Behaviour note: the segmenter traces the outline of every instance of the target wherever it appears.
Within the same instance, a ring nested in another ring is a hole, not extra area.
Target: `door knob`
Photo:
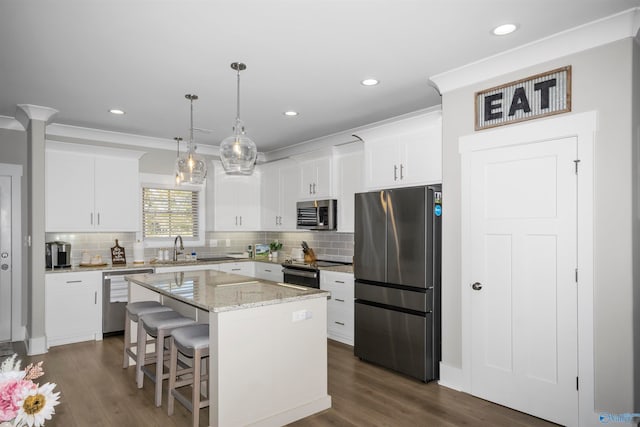
[[[482,284],[480,282],[476,282],[471,285],[472,289],[477,291],[482,289]]]

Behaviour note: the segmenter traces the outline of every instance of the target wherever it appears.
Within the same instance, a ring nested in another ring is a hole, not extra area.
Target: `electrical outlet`
[[[230,239],[226,239],[226,247],[230,247],[231,245],[231,241]]]
[[[209,246],[212,247],[217,247],[218,245],[218,240],[216,239],[210,239],[209,242]]]

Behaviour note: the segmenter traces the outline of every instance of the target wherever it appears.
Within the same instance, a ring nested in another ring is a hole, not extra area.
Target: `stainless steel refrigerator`
[[[441,234],[442,194],[440,185],[393,189],[355,194],[354,272],[355,276],[355,334],[354,353],[360,359],[380,365],[424,381],[438,379],[441,354],[440,298],[441,288]]]

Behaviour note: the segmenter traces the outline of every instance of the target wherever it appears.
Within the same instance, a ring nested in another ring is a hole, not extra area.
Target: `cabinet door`
[[[296,230],[297,222],[297,214],[296,205],[298,198],[297,186],[301,178],[301,169],[294,165],[288,165],[280,168],[280,183],[279,187],[280,195],[280,206],[279,210],[280,222],[280,226],[279,231],[292,231]]]
[[[365,143],[365,155],[366,185],[368,189],[379,189],[398,185],[399,172],[398,149],[396,145],[382,140],[372,140]]]
[[[140,200],[139,195],[139,168],[137,159],[102,157],[95,157],[95,222],[96,231],[138,231],[139,225]]]
[[[316,182],[317,178],[317,172],[316,165],[315,161],[305,161],[300,164],[301,176],[300,187],[299,192],[301,199],[310,199],[315,198],[314,191],[314,186],[317,186]]]
[[[219,270],[224,272],[231,273],[239,275],[251,277],[255,277],[255,270],[253,262],[227,262],[219,264]]]
[[[45,328],[48,346],[59,345],[102,338],[102,315],[101,272],[88,272],[86,273],[53,273],[45,275]]]
[[[338,232],[354,232],[354,218],[355,212],[354,208],[355,200],[355,193],[364,191],[363,176],[363,151],[359,151],[350,153],[339,156],[336,161],[338,197]]]
[[[254,262],[255,270],[255,277],[260,279],[272,281],[277,282],[283,282],[283,277],[282,266],[279,264],[272,263]]]
[[[68,152],[46,150],[45,173],[46,179],[45,186],[46,232],[77,231],[94,231],[94,160],[93,156]]]
[[[441,126],[430,126],[404,139],[400,149],[402,172],[401,180],[404,185],[423,184],[432,184],[442,182],[442,161]]]
[[[261,230],[272,231],[279,229],[280,203],[280,177],[279,168],[275,166],[269,166],[261,170],[262,181],[261,184]]]
[[[316,179],[314,190],[314,195],[316,199],[325,198],[329,198],[333,196],[332,181],[332,160],[329,156],[315,161]]]
[[[221,231],[258,230],[260,225],[260,175],[256,172],[250,176],[240,176],[228,175],[222,170],[216,171],[215,182],[215,230]]]

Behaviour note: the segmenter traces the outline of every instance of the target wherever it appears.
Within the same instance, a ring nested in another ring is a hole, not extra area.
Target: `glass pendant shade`
[[[227,174],[236,175],[252,175],[257,156],[257,149],[256,145],[250,138],[246,136],[242,130],[242,124],[238,121],[234,129],[234,135],[228,137],[223,140],[220,146],[220,158],[224,169]]]
[[[197,154],[193,136],[193,101],[198,99],[197,95],[186,94],[185,97],[190,100],[191,104],[190,127],[190,138],[187,153],[178,157],[176,161],[176,182],[194,184],[202,184],[205,182],[207,171],[206,161],[202,155]]]
[[[227,174],[236,175],[251,175],[254,169],[257,156],[257,148],[255,143],[248,137],[245,134],[243,123],[240,119],[240,71],[245,70],[246,64],[235,62],[231,64],[231,68],[237,71],[237,109],[236,122],[234,128],[234,134],[224,139],[220,146],[220,159],[224,169]]]

